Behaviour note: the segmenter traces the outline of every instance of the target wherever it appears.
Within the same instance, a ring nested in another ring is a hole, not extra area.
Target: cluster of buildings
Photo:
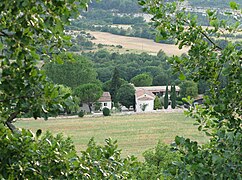
[[[154,101],[156,96],[161,97],[165,96],[166,86],[149,86],[147,87],[135,87],[135,101],[136,103],[135,108],[136,112],[149,112],[153,111],[154,107]],[[105,107],[111,109],[112,109],[112,103],[111,96],[109,92],[103,92],[102,96],[99,98],[98,103],[100,103],[100,110],[101,110]],[[86,105],[84,105],[80,108],[83,110],[88,112],[88,106]],[[176,91],[177,95],[179,95],[180,89],[178,86],[175,86]],[[168,93],[169,95],[171,90],[169,85],[168,89]]]

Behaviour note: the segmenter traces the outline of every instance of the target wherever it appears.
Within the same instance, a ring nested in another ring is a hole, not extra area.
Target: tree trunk
[[[90,103],[88,103],[88,105],[90,113],[92,112],[92,104]]]

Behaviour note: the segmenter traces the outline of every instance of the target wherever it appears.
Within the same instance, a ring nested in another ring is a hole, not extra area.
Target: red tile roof
[[[155,95],[151,92],[147,91],[143,89],[136,89],[135,96],[138,98],[145,95],[145,94],[151,96],[151,97],[155,97]]]
[[[111,96],[109,92],[103,92],[103,95],[99,98],[98,102],[110,102],[111,100]]]

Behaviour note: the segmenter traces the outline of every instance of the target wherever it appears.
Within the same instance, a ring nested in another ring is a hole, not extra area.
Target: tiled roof
[[[166,90],[166,86],[149,86],[145,87],[135,87],[136,90],[142,89],[147,91],[155,93],[156,92],[165,92]],[[180,91],[180,87],[179,86],[175,86],[175,88],[177,92]],[[169,86],[168,86],[168,90],[169,92],[171,87]]]
[[[145,97],[141,97],[136,100],[142,101],[153,100],[155,99],[147,96]]]
[[[146,95],[153,97],[155,97],[155,95],[151,92],[147,91],[143,89],[137,89],[135,93],[135,96],[138,98],[143,96]]]
[[[110,102],[111,100],[111,96],[109,92],[103,92],[103,95],[99,98],[98,102]]]

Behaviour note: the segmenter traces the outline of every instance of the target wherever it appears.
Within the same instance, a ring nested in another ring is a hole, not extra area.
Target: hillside
[[[122,52],[124,52],[128,50],[135,50],[139,52],[146,52],[151,54],[155,54],[155,55],[161,50],[166,54],[169,56],[176,55],[180,55],[187,52],[188,49],[184,49],[180,50],[176,45],[170,44],[165,44],[157,43],[151,40],[143,38],[133,37],[129,37],[111,34],[111,33],[92,31],[88,32],[96,38],[91,41],[96,44],[113,45],[115,46],[120,45],[123,47],[121,51]]]

